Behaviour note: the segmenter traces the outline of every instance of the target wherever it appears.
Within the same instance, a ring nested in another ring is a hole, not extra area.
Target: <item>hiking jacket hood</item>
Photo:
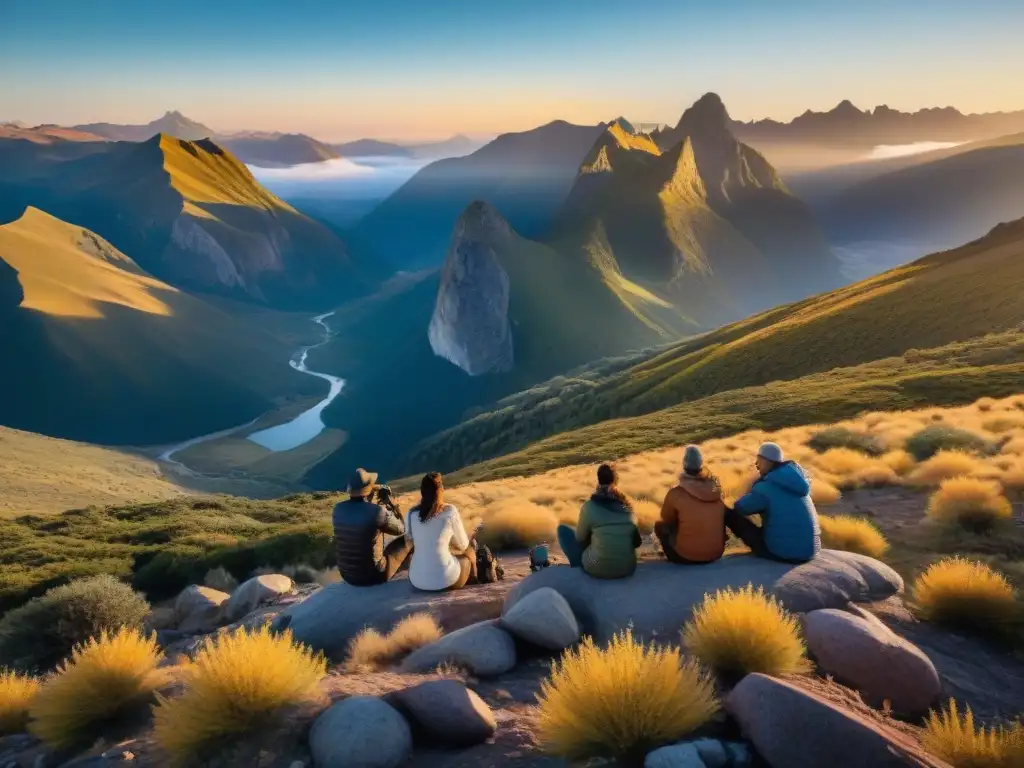
[[[761,514],[766,548],[777,557],[789,560],[810,560],[820,551],[820,529],[816,508],[810,496],[810,479],[801,466],[794,462],[788,462],[779,466],[757,481],[748,493],[736,502],[734,510],[745,516]]]

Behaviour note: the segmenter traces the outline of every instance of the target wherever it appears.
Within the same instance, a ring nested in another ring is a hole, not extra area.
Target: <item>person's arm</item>
[[[586,503],[583,504],[575,532],[576,538],[579,543],[585,547],[589,545],[592,534],[592,524],[588,510],[590,506]]]
[[[406,533],[406,527],[404,522],[400,515],[386,507],[382,506],[382,516],[378,524],[379,529],[383,532],[390,535],[397,536],[402,535]]]
[[[743,516],[749,516],[764,512],[768,506],[768,498],[764,495],[758,492],[756,488],[751,490],[735,502],[734,509],[737,513]]]
[[[670,525],[678,522],[678,514],[674,504],[671,503],[672,491],[671,489],[666,495],[664,499],[660,514],[661,521]]]
[[[463,552],[468,549],[470,545],[470,541],[464,526],[461,516],[456,508],[452,505],[450,514],[451,516],[451,531],[452,535],[451,542],[457,552]]]

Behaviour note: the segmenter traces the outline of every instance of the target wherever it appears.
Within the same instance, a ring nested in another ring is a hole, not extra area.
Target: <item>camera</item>
[[[396,508],[394,503],[392,500],[393,492],[389,485],[378,485],[375,490],[377,501],[383,505],[394,511]]]

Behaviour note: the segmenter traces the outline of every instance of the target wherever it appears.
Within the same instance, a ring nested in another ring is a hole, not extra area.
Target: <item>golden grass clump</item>
[[[901,477],[911,472],[917,464],[914,458],[909,452],[902,449],[897,449],[883,454],[880,458],[881,462],[887,466],[897,475]]]
[[[807,672],[810,668],[805,656],[805,647],[799,632],[797,620],[782,608],[775,598],[766,595],[761,587],[747,586],[738,590],[726,589],[707,596],[683,630],[683,646],[704,665],[730,678],[738,677],[753,672],[777,675]]]
[[[871,457],[863,452],[848,448],[838,447],[829,449],[816,458],[815,464],[829,474],[841,476],[851,476],[875,463]]]
[[[483,519],[483,526],[477,531],[477,540],[495,550],[500,550],[527,547],[542,542],[552,542],[554,538],[559,519],[551,509],[525,501],[510,501],[496,505]]]
[[[345,663],[346,670],[351,672],[366,671],[375,671],[394,663],[418,648],[438,640],[442,637],[443,633],[435,618],[430,613],[417,613],[403,618],[386,636],[371,628],[364,629],[350,642],[348,658]]]
[[[847,515],[827,516],[823,515],[818,518],[821,529],[822,545],[827,548],[853,552],[879,559],[890,547],[884,536],[876,526],[865,519]]]
[[[0,672],[0,736],[26,732],[29,720],[29,711],[40,685],[39,681],[35,678],[12,671],[4,670]]]
[[[681,739],[707,722],[719,708],[712,680],[702,672],[695,662],[682,660],[676,649],[643,644],[634,639],[629,629],[614,638],[606,648],[597,647],[589,637],[553,664],[551,676],[542,683],[537,718],[537,734],[544,751],[571,761],[600,756],[641,758],[649,749]]]
[[[30,710],[30,731],[53,749],[64,749],[84,744],[95,738],[104,727],[132,714],[132,710],[148,703],[156,690],[168,680],[164,671],[157,668],[161,655],[154,637],[146,637],[137,629],[122,628],[113,634],[106,632],[75,648],[72,654],[40,688]]]
[[[916,485],[937,485],[945,480],[956,477],[982,474],[986,469],[986,465],[980,460],[969,454],[959,451],[941,450],[931,458],[921,463],[909,476],[910,482]]]
[[[990,728],[976,726],[972,710],[968,706],[963,714],[959,712],[955,701],[951,698],[946,709],[938,712],[932,711],[927,719],[922,737],[923,744],[928,751],[958,768],[1020,768],[1024,763],[1024,727],[1020,723]]]
[[[1000,434],[1024,430],[1024,414],[1016,412],[1008,412],[986,420],[982,422],[983,429],[993,433]]]
[[[319,682],[326,672],[326,662],[322,656],[294,643],[290,631],[273,635],[265,624],[257,631],[240,630],[210,639],[198,652],[194,661],[183,668],[184,694],[174,699],[160,698],[154,712],[156,740],[176,765],[193,764],[204,750],[263,726],[285,707],[309,701],[315,697]]]
[[[643,500],[633,501],[633,507],[636,518],[638,528],[642,534],[646,535],[653,532],[654,524],[660,519],[661,509],[660,505],[650,501]]]
[[[1012,506],[1002,493],[1002,488],[998,482],[968,477],[956,477],[942,481],[937,491],[932,494],[928,502],[927,513],[929,518],[938,522],[955,524],[974,532],[988,532],[1000,523],[1011,519],[1013,514]]]
[[[989,633],[997,633],[1015,620],[1018,609],[1015,590],[1004,576],[983,563],[952,556],[932,564],[916,579],[912,589],[913,599],[920,617],[933,622]]]
[[[812,478],[810,495],[816,505],[827,506],[836,503],[841,499],[842,495],[840,491],[834,484],[823,478],[819,477]]]

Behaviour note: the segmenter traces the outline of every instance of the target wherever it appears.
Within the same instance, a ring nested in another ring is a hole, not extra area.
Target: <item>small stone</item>
[[[514,639],[494,620],[474,624],[447,635],[435,642],[417,649],[402,662],[400,670],[404,672],[421,673],[431,672],[447,662],[466,669],[478,677],[494,677],[509,671],[516,666],[516,652]]]
[[[704,738],[693,742],[707,768],[724,768],[730,764],[730,757],[726,747],[720,740],[709,738]]]
[[[492,709],[475,693],[458,680],[445,679],[426,682],[394,693],[386,699],[410,720],[415,735],[444,746],[455,747],[468,747],[484,742],[494,734],[497,726]]]
[[[706,764],[702,760],[699,752],[692,741],[663,747],[647,754],[644,763],[644,768],[706,768]]]
[[[186,632],[207,631],[216,627],[220,620],[222,612],[222,606],[231,596],[217,590],[197,585],[190,585],[178,595],[175,601],[174,610],[174,617],[177,628]]]
[[[225,610],[225,618],[227,622],[237,621],[253,611],[262,603],[288,593],[292,590],[294,585],[290,577],[281,574],[265,574],[251,578],[235,589],[227,603]]]
[[[409,725],[399,712],[381,699],[373,696],[354,696],[336,703],[318,716],[310,730],[309,743],[315,765],[319,768],[396,768],[409,758],[412,748],[412,737]]]
[[[580,629],[572,610],[565,598],[552,588],[541,588],[529,594],[506,611],[501,619],[502,626],[527,643],[549,650],[562,650],[577,642],[580,638]]]

